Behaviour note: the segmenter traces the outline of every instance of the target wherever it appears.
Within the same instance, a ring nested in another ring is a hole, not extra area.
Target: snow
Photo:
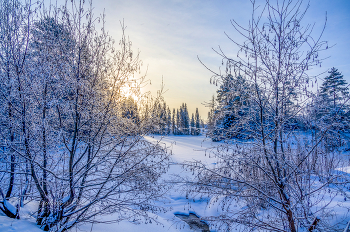
[[[8,218],[7,216],[0,216],[0,231],[3,232],[12,232],[16,231],[17,232],[40,232],[44,231],[42,230],[36,225],[35,220],[33,221],[34,220],[20,219],[20,220]]]
[[[349,173],[350,175],[350,166],[345,167],[339,168],[336,170],[341,171],[347,173]]]
[[[3,201],[4,206],[13,214],[16,215],[16,208],[10,203],[5,199]]]
[[[164,231],[173,232],[179,231],[184,232],[188,232],[192,231],[188,225],[173,214],[178,213],[185,214],[194,213],[201,217],[205,216],[216,215],[218,213],[214,207],[207,207],[207,202],[211,199],[196,199],[193,203],[193,199],[190,204],[184,193],[175,188],[165,196],[163,201],[156,203],[168,209],[168,211],[157,215],[157,221],[162,224],[150,223],[137,223],[130,221],[123,221],[118,223],[104,224],[85,224],[75,229],[80,232],[86,232],[91,231],[98,232],[117,231],[130,232],[141,231],[164,232]],[[213,146],[213,144],[210,140],[206,140],[205,136],[192,136],[168,136],[164,137],[158,136],[147,137],[147,140],[155,142],[161,140],[160,145],[165,146],[172,149],[172,164],[167,174],[163,179],[169,179],[174,173],[183,176],[191,175],[190,173],[182,169],[178,163],[186,161],[201,160],[207,163],[214,163],[216,158],[210,158],[208,154],[205,153],[205,149]],[[114,220],[113,214],[100,218],[104,220]]]
[[[21,219],[19,220],[10,218],[0,213],[0,231],[3,232],[15,232],[13,231],[20,232],[40,232],[44,231],[42,230],[37,226],[35,222],[35,218],[30,215],[35,215],[35,212],[37,208],[37,204],[35,202],[31,202],[27,204],[23,206],[20,211],[20,215]]]
[[[94,219],[98,221],[110,221],[111,223],[88,223],[75,227],[70,231],[83,232],[87,232],[91,231],[98,232],[120,231],[127,232],[143,231],[162,232],[166,231],[171,232],[188,232],[192,231],[189,226],[179,218],[174,215],[176,213],[189,215],[189,213],[194,213],[200,217],[207,216],[215,216],[220,214],[220,207],[216,207],[220,201],[220,197],[213,199],[187,199],[184,193],[179,188],[175,187],[167,194],[163,200],[156,203],[158,205],[163,206],[169,211],[162,213],[148,215],[154,217],[156,221],[149,222],[149,220],[141,221],[125,221],[112,223],[111,221],[116,220],[117,214],[110,214]],[[206,139],[204,136],[169,136],[163,137],[158,136],[146,137],[150,141],[156,141],[161,140],[160,145],[172,148],[172,163],[168,172],[163,179],[169,179],[174,173],[184,177],[191,175],[191,173],[182,169],[180,163],[186,161],[200,160],[206,164],[215,165],[216,159],[209,154],[205,150],[219,144]],[[0,232],[16,231],[27,232],[35,232],[42,231],[35,223],[35,218],[30,215],[35,215],[35,211],[37,206],[33,201],[20,210],[21,220],[12,219],[0,214]],[[350,218],[348,210],[350,207],[350,200],[345,201],[343,196],[338,195],[332,197],[331,193],[328,198],[321,199],[326,204],[330,202],[329,206],[332,210],[333,215],[332,220],[328,223],[336,223],[342,221],[339,224],[340,228],[345,228]],[[236,208],[238,209],[243,206],[237,202],[232,205],[231,210]],[[350,166],[337,170],[350,173]],[[10,209],[16,211],[15,207],[11,205]]]
[[[62,204],[64,204],[69,200],[70,196],[67,196],[62,199]]]

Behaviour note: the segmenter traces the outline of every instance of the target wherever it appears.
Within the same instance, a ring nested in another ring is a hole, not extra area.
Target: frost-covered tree
[[[207,105],[209,108],[207,123],[207,127],[208,131],[214,131],[215,127],[215,121],[214,116],[216,101],[215,102],[215,97],[213,94],[211,101],[207,103]]]
[[[320,89],[320,93],[329,104],[334,109],[347,97],[348,97],[349,92],[348,91],[348,86],[347,82],[343,79],[343,75],[334,67],[328,72],[329,74],[324,80]]]
[[[312,104],[310,104],[310,116],[314,118],[311,122],[313,129],[319,131],[327,125],[331,124],[332,126],[326,134],[326,138],[328,146],[333,149],[334,148],[339,147],[343,144],[344,138],[343,134],[349,130],[350,122],[350,116],[348,104],[347,102],[349,98],[348,91],[348,85],[341,74],[336,68],[332,68],[328,73],[330,74],[325,77],[321,87],[315,96],[313,100]]]
[[[195,135],[195,123],[194,114],[192,113],[190,124],[190,133],[191,135]]]
[[[33,4],[29,1],[8,0],[0,1],[0,79],[0,89],[1,93],[0,98],[0,105],[1,109],[0,120],[0,125],[1,143],[2,148],[0,156],[1,161],[0,165],[1,175],[1,179],[0,192],[3,198],[0,203],[0,210],[4,212],[7,216],[14,218],[19,218],[18,211],[20,202],[18,202],[17,212],[9,207],[8,199],[14,195],[21,196],[26,192],[29,182],[29,162],[21,152],[25,151],[30,139],[27,120],[31,116],[27,106],[28,102],[28,93],[30,90],[28,83],[30,83],[26,70],[29,64],[28,59],[28,48],[31,37],[30,33],[37,4]],[[24,200],[20,196],[19,200]]]
[[[173,109],[172,120],[172,134],[175,135],[176,133],[176,123],[175,116],[177,115],[175,109]]]
[[[199,114],[198,108],[196,108],[195,119],[195,131],[194,135],[198,135],[202,134],[200,132],[201,124],[201,120]]]
[[[225,139],[230,139],[234,137],[239,138],[249,138],[249,132],[246,128],[253,125],[250,121],[241,120],[242,118],[246,118],[246,114],[248,113],[250,107],[255,107],[249,101],[249,95],[251,91],[250,86],[244,78],[240,76],[234,77],[230,74],[222,78],[222,83],[220,87],[217,91],[216,107],[213,113],[214,127],[208,131],[208,135],[212,138],[213,141],[219,141]]]
[[[181,119],[179,110],[177,108],[176,113],[176,135],[180,135],[181,133],[181,129],[180,131],[181,125]]]
[[[298,129],[290,126],[290,120],[303,113],[314,95],[312,89],[308,88],[310,82],[316,80],[307,73],[312,68],[319,66],[322,61],[319,57],[321,51],[328,48],[327,43],[321,40],[322,34],[313,38],[312,27],[303,24],[303,19],[309,6],[301,1],[281,0],[267,1],[259,8],[256,1],[252,1],[252,16],[247,26],[239,25],[235,20],[231,21],[236,31],[244,38],[243,42],[229,37],[237,47],[237,57],[228,56],[221,48],[217,52],[225,62],[227,73],[223,74],[212,71],[215,79],[225,81],[228,75],[244,76],[250,86],[249,103],[254,106],[245,110],[245,104],[238,107],[245,113],[238,122],[250,136],[250,140],[242,139],[220,144],[210,151],[219,159],[216,164],[208,164],[199,161],[186,163],[185,167],[194,172],[194,179],[185,181],[188,193],[212,197],[211,204],[218,203],[222,213],[218,216],[208,217],[212,224],[220,229],[236,229],[278,231],[323,231],[331,230],[333,225],[329,224],[333,208],[328,206],[335,195],[343,194],[332,188],[327,188],[332,184],[345,191],[343,185],[338,182],[338,178],[347,179],[346,175],[334,171],[339,165],[339,155],[325,149],[325,135],[332,126],[333,120],[322,128],[318,136],[312,138]]]
[[[123,96],[123,90],[133,87],[132,94],[140,99],[140,107],[151,109],[161,101],[160,95],[155,99],[140,94],[140,87],[143,83],[144,77],[136,78],[134,74],[140,71],[141,62],[138,53],[134,53],[125,34],[125,25],[121,23],[121,37],[117,48],[113,40],[104,29],[104,16],[95,19],[91,7],[84,7],[84,1],[73,1],[58,7],[42,8],[35,18],[30,15],[32,4],[22,4],[17,1],[2,1],[0,8],[1,21],[0,32],[2,38],[9,38],[0,41],[1,58],[9,58],[1,60],[1,91],[0,102],[6,113],[1,115],[1,144],[5,149],[1,149],[1,176],[0,188],[2,209],[9,217],[17,217],[20,204],[15,211],[7,199],[23,201],[25,197],[39,200],[37,223],[43,230],[58,231],[66,231],[80,223],[94,221],[95,216],[112,213],[116,214],[116,221],[138,217],[149,219],[148,211],[156,211],[160,209],[151,203],[168,188],[157,181],[167,169],[168,156],[165,149],[146,140],[143,135],[148,134],[155,119],[146,113],[140,118],[136,103],[132,98]],[[8,198],[1,190],[13,186]],[[32,192],[20,191],[26,189],[29,184]]]
[[[164,135],[168,135],[174,132],[172,132],[174,128],[173,127],[174,124],[172,122],[171,112],[169,107],[164,100],[165,99],[161,99],[158,103],[154,105],[153,112],[152,114],[154,118],[153,123],[153,128],[151,132],[151,133],[156,134]]]
[[[167,128],[166,133],[167,135],[171,134],[172,130],[172,122],[171,111],[168,105],[167,107],[167,111],[166,109],[167,115]]]
[[[181,133],[185,135],[191,134],[190,133],[190,120],[188,111],[186,102],[185,104],[184,102],[180,107],[179,113],[180,111],[180,117]]]

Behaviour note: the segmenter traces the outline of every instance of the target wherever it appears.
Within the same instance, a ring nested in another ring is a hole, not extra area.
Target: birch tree
[[[4,0],[0,2],[0,50],[1,94],[0,98],[1,108],[1,144],[2,148],[1,157],[1,183],[6,183],[5,192],[1,191],[4,185],[0,185],[0,192],[3,198],[0,208],[8,217],[18,217],[18,207],[16,212],[11,209],[8,199],[13,196],[14,192],[18,196],[25,194],[29,183],[29,177],[28,161],[18,154],[20,150],[25,152],[29,139],[28,126],[27,122],[28,114],[28,105],[27,90],[28,76],[26,71],[28,63],[28,49],[31,36],[30,31],[33,21],[36,5],[28,1],[21,2],[16,0]]]
[[[13,106],[7,100],[15,96],[14,103],[19,117],[6,117],[1,143],[8,147],[0,154],[11,164],[9,169],[5,164],[2,170],[3,179],[8,180],[11,187],[12,176],[28,177],[33,189],[29,197],[39,201],[37,224],[46,231],[65,231],[83,222],[94,222],[97,217],[104,214],[116,213],[115,221],[133,218],[145,218],[149,221],[148,211],[163,210],[153,205],[153,200],[160,198],[168,188],[158,180],[167,169],[169,157],[165,148],[147,141],[143,136],[151,128],[152,122],[125,115],[125,89],[132,89],[130,93],[139,98],[147,98],[148,108],[153,108],[155,99],[145,95],[141,95],[140,88],[144,83],[144,76],[140,74],[142,63],[137,52],[132,51],[131,42],[126,36],[124,23],[121,21],[121,37],[118,44],[104,29],[105,16],[95,17],[92,11],[92,2],[87,7],[84,1],[68,1],[63,5],[58,7],[54,6],[42,7],[35,17],[31,17],[17,5],[11,6],[3,4],[1,10],[10,15],[13,8],[17,14],[14,18],[27,20],[23,27],[14,32],[23,40],[5,44],[2,50],[6,54],[8,46],[18,53],[10,53],[12,80],[3,82],[9,84],[15,83],[14,93],[5,91],[7,86],[2,86],[1,107]],[[18,125],[18,140],[21,146],[17,146],[9,140],[11,133],[8,125]],[[6,59],[2,64],[2,73],[6,74]],[[18,168],[14,172],[11,166],[14,161]],[[15,162],[12,158],[11,148],[16,153]],[[18,166],[19,159],[26,165]],[[4,195],[3,206],[8,205]],[[2,75],[2,79],[6,80],[7,75]],[[133,111],[137,107],[133,101]],[[24,194],[16,192],[16,197]],[[13,217],[17,213],[10,210]],[[8,35],[5,29],[2,35]]]
[[[206,164],[200,161],[184,163],[184,168],[194,171],[195,178],[186,180],[186,187],[189,193],[212,197],[211,203],[218,201],[222,214],[217,217],[206,218],[219,228],[245,230],[261,229],[271,231],[290,231],[294,232],[306,229],[310,231],[317,229],[324,231],[335,229],[328,222],[333,209],[326,207],[339,192],[326,187],[332,184],[337,185],[339,179],[347,177],[333,171],[341,164],[336,154],[324,149],[324,137],[331,125],[321,128],[318,139],[311,139],[308,135],[297,129],[289,126],[290,120],[299,115],[306,109],[314,94],[309,87],[310,83],[315,81],[315,77],[308,75],[310,69],[318,67],[322,64],[321,51],[328,48],[327,42],[321,40],[325,25],[318,36],[314,36],[313,25],[303,25],[303,19],[309,6],[301,1],[282,0],[268,1],[261,5],[252,0],[252,14],[247,27],[238,24],[235,20],[231,21],[234,28],[245,40],[241,43],[228,36],[237,47],[236,57],[227,56],[220,48],[216,51],[222,58],[225,63],[227,73],[223,74],[213,71],[213,81],[222,80],[229,74],[236,76],[242,75],[251,87],[249,91],[241,94],[249,96],[249,110],[243,105],[241,110],[247,112],[234,123],[247,126],[237,128],[237,132],[232,128],[231,133],[239,133],[242,129],[252,139],[238,140],[220,145],[209,151],[219,159],[215,165]],[[341,189],[344,185],[338,185]]]

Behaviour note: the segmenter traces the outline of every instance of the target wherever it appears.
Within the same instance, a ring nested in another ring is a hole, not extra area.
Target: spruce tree
[[[189,115],[187,107],[187,105],[188,104],[184,103],[183,113],[184,123],[184,134],[188,135],[189,134],[189,130],[190,124]]]
[[[179,129],[181,134],[186,134],[186,127],[187,123],[186,121],[187,119],[185,115],[185,103],[182,103],[181,107],[180,105],[180,127]]]
[[[167,108],[167,132],[166,132],[168,136],[171,132],[172,130],[172,124],[171,111],[168,105]]]
[[[213,138],[212,135],[213,130],[214,132],[215,126],[215,118],[214,120],[215,105],[216,101],[215,100],[215,96],[213,95],[211,100],[210,101],[207,105],[209,108],[207,124],[208,133],[209,137]]]
[[[190,125],[190,134],[192,135],[196,135],[195,124],[194,115],[192,112],[192,115]]]
[[[212,125],[209,129],[209,136],[215,141],[219,141],[223,139],[230,139],[234,137],[244,138],[245,137],[249,137],[247,130],[248,126],[250,127],[249,123],[244,125],[237,122],[241,122],[240,118],[245,117],[249,111],[250,105],[249,99],[250,87],[246,79],[241,76],[234,77],[230,74],[229,74],[223,77],[223,81],[220,87],[217,91],[216,106],[213,102],[213,110],[211,114],[211,121]]]
[[[166,135],[167,127],[167,106],[165,102],[164,101],[163,106],[161,109],[160,124],[161,122],[161,133],[162,135]]]
[[[180,135],[181,133],[181,128],[180,130],[181,124],[181,119],[179,110],[177,108],[176,113],[176,135]]]
[[[328,72],[329,76],[325,77],[325,79],[321,87],[321,94],[328,104],[334,109],[336,109],[338,104],[340,103],[340,101],[344,99],[344,97],[348,95],[348,89],[346,81],[343,79],[343,75],[335,68],[334,67]]]
[[[137,104],[131,96],[130,96],[124,100],[123,104],[122,113],[122,117],[125,118],[131,119],[134,123],[139,123],[139,116]]]
[[[176,112],[174,107],[173,111],[172,120],[172,134],[175,135],[176,135],[176,125],[175,118]]]
[[[195,135],[199,135],[200,133],[200,118],[198,108],[196,108],[195,119]]]
[[[180,107],[180,128],[181,134],[185,134],[185,123],[186,119],[184,111],[184,102]]]
[[[313,107],[313,111],[316,121],[315,128],[320,128],[332,124],[332,126],[327,132],[325,136],[325,140],[327,141],[328,147],[332,148],[339,147],[343,144],[343,138],[342,133],[349,131],[350,125],[348,106],[343,104],[349,93],[348,90],[348,86],[347,82],[343,79],[343,75],[334,67],[328,72],[329,74],[324,80],[321,86],[319,96],[315,98]]]

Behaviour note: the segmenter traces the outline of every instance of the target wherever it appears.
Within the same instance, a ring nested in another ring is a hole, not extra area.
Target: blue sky
[[[140,56],[144,64],[144,72],[148,68],[147,78],[151,80],[152,85],[148,85],[146,89],[151,91],[155,94],[160,87],[163,79],[167,91],[164,95],[166,102],[173,108],[178,108],[182,102],[187,102],[191,114],[198,107],[203,119],[207,117],[207,108],[202,104],[210,99],[218,87],[210,84],[211,73],[198,61],[197,56],[210,68],[218,70],[222,60],[212,49],[221,46],[223,50],[229,54],[235,54],[236,48],[223,32],[227,32],[232,38],[240,39],[230,23],[230,19],[234,19],[247,26],[251,11],[251,5],[249,0],[133,0],[101,0],[92,2],[95,9],[95,14],[100,13],[105,9],[106,17],[106,28],[117,41],[120,36],[120,20],[124,20],[127,27],[126,32],[133,44],[133,48],[141,52]],[[328,17],[327,26],[323,39],[329,41],[329,45],[336,45],[320,55],[326,57],[330,56],[316,72],[321,73],[334,66],[342,72],[346,80],[350,83],[350,0],[310,0],[310,8],[303,23],[316,23],[315,33],[323,26],[327,12]]]

